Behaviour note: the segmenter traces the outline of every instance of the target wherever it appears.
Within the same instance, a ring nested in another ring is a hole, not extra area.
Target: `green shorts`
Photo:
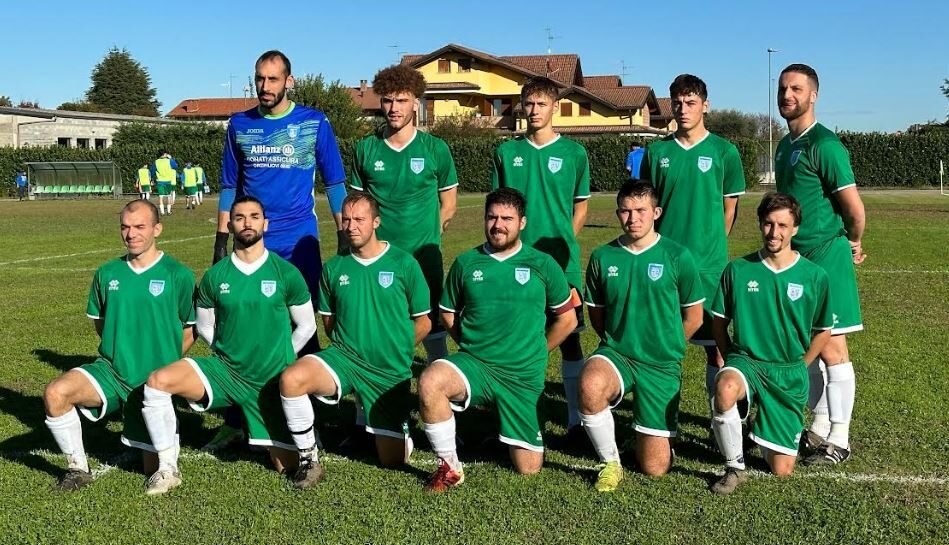
[[[800,252],[803,256],[823,268],[827,274],[829,282],[828,296],[831,309],[834,314],[834,320],[832,335],[838,335],[852,333],[863,330],[862,316],[851,249],[848,239],[843,236],[838,236],[806,252]]]
[[[186,185],[185,190],[186,195],[191,196],[195,196],[198,192],[198,188],[195,186],[187,186]]]
[[[159,196],[169,196],[172,191],[172,184],[165,182],[157,182],[157,192]]]
[[[544,452],[542,435],[541,400],[543,389],[543,381],[536,389],[509,378],[499,377],[488,364],[465,352],[458,352],[432,363],[443,362],[454,368],[464,381],[467,395],[462,403],[451,402],[452,409],[457,412],[462,412],[472,405],[495,405],[499,419],[499,440],[503,443],[537,452]]]
[[[337,388],[336,394],[332,396],[316,396],[324,404],[337,405],[343,396],[354,393],[363,407],[366,420],[366,431],[373,434],[405,440],[408,436],[408,423],[411,409],[413,405],[411,395],[411,372],[407,368],[408,376],[396,378],[371,370],[367,364],[352,357],[333,345],[315,354],[309,354],[304,357],[312,358],[324,366],[333,378]]]
[[[297,450],[287,426],[279,395],[279,374],[275,375],[261,387],[251,383],[242,378],[225,362],[218,357],[213,355],[208,357],[192,358],[185,358],[196,371],[206,390],[206,400],[188,403],[193,409],[200,412],[235,405],[241,408],[247,424],[250,445],[271,446],[293,451]]]
[[[748,410],[753,403],[759,408],[749,437],[756,443],[778,453],[793,456],[797,454],[799,441],[804,428],[804,408],[808,399],[809,387],[807,366],[804,362],[780,363],[762,362],[735,353],[727,355],[725,365],[720,372],[737,372],[743,380],[747,394],[747,403],[744,407],[743,419],[747,417]]]
[[[699,275],[699,279],[701,287],[701,294],[705,300],[703,303],[703,321],[701,325],[694,335],[690,338],[689,342],[696,345],[711,347],[716,346],[714,339],[712,327],[713,317],[709,311],[718,289],[721,277],[721,271],[701,271]]]
[[[102,401],[101,407],[78,407],[79,411],[92,422],[98,421],[121,408],[123,419],[123,431],[120,441],[127,446],[153,452],[157,452],[153,446],[141,413],[143,402],[143,384],[132,389],[119,377],[110,362],[98,357],[94,362],[77,367],[76,370],[84,375],[92,384]]]
[[[618,397],[610,401],[610,408],[615,408],[622,400],[626,393],[633,392],[633,427],[635,431],[647,435],[661,437],[675,437],[677,433],[677,418],[679,409],[681,388],[681,367],[678,363],[663,367],[644,364],[633,360],[606,346],[600,345],[587,361],[597,357],[604,359],[611,365],[620,381],[621,393]]]
[[[142,186],[141,184],[141,192],[144,193],[148,193],[152,191],[152,189],[151,185],[147,185],[143,184]]]

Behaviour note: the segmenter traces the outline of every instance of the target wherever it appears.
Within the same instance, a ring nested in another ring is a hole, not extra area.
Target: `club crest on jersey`
[[[394,272],[388,272],[380,271],[378,275],[378,282],[383,288],[387,288],[393,284],[394,278]]]
[[[548,160],[548,168],[551,173],[556,173],[560,171],[562,167],[563,159],[555,157],[550,157]]]
[[[416,174],[420,174],[424,170],[425,166],[425,158],[411,158],[410,163],[410,167],[412,171]]]
[[[699,156],[697,161],[697,165],[700,171],[704,173],[708,172],[712,166],[712,157]]]
[[[803,294],[804,289],[803,285],[793,283],[789,283],[787,289],[787,294],[790,300],[793,301],[800,299]]]
[[[287,132],[290,139],[296,139],[299,133],[299,125],[293,124],[289,124],[287,127]]]
[[[151,280],[149,284],[149,291],[152,295],[157,297],[163,293],[165,285],[165,280]]]
[[[531,272],[529,268],[515,268],[515,279],[519,284],[524,285],[530,280]]]
[[[802,150],[795,150],[791,152],[790,161],[790,165],[793,166],[797,163],[799,159],[802,152]]]
[[[276,281],[268,280],[262,280],[261,283],[261,291],[263,295],[269,298],[276,292]]]
[[[647,268],[647,275],[652,281],[656,281],[662,277],[664,270],[664,264],[650,263]]]

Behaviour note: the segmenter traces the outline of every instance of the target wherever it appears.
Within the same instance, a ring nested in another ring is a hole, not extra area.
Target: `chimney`
[[[360,82],[360,96],[365,96],[368,87],[368,83],[366,79],[361,79]]]

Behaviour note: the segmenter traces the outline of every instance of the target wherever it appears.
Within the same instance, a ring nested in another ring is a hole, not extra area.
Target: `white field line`
[[[949,270],[922,270],[900,269],[871,269],[865,270],[857,268],[858,272],[874,274],[949,274]]]
[[[48,260],[67,258],[111,252],[122,251],[117,247],[109,247],[111,248],[93,250],[69,254],[65,254],[50,256],[45,256],[29,258],[4,262],[0,262],[0,266],[13,265],[23,263],[29,263]],[[215,235],[203,235],[200,236],[169,240],[159,241],[159,246],[203,239],[213,238]]]
[[[792,475],[790,479],[813,479],[842,481],[854,483],[878,483],[913,486],[949,486],[949,477],[942,477],[926,475],[893,475],[870,473],[845,473],[824,471],[822,472],[798,472]],[[120,465],[131,460],[138,455],[131,451],[127,451],[102,463],[92,471],[93,476],[98,479],[114,470]],[[14,460],[31,456],[39,456],[50,461],[63,459],[63,455],[43,448],[24,452],[12,452],[3,454],[3,458]],[[179,460],[205,460],[216,461],[220,460],[213,454],[201,451],[186,450],[180,453]],[[353,462],[350,458],[324,452],[319,455],[321,461],[344,465]],[[430,457],[422,458],[415,456],[411,462],[412,466],[435,468],[436,460]],[[566,464],[570,469],[593,472],[598,466],[591,464]],[[768,473],[757,470],[748,470],[749,477],[763,479],[774,477]],[[467,467],[496,466],[496,462],[468,461],[463,464]],[[721,476],[725,472],[720,468],[706,467],[705,472],[710,476]]]

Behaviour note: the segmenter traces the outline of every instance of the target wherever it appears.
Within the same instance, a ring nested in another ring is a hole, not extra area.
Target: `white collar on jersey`
[[[377,255],[373,257],[368,259],[359,257],[354,254],[350,253],[354,260],[364,266],[369,266],[377,261],[384,255],[388,252],[391,246],[390,242],[384,241],[379,241],[385,243],[385,249]]]
[[[498,261],[503,262],[519,253],[523,247],[522,241],[518,240],[518,246],[512,253],[502,256],[497,255],[494,249],[486,242],[484,243],[483,248],[486,254]]]
[[[693,144],[689,146],[687,146],[681,142],[678,138],[674,137],[673,139],[683,150],[687,151],[701,144],[704,140],[708,138],[711,132],[707,131],[705,135],[699,140]]]
[[[144,267],[139,269],[132,266],[131,262],[126,258],[126,263],[129,267],[135,274],[140,275],[146,272],[155,266],[163,257],[164,253],[160,251],[158,257],[150,264]]]
[[[799,262],[801,257],[800,253],[795,252],[795,258],[793,262],[787,266],[782,269],[778,270],[773,268],[764,258],[759,249],[758,255],[761,260],[762,264],[773,273],[776,274],[786,271],[792,268]]]
[[[813,123],[808,127],[797,137],[790,140],[790,143],[794,143],[806,134],[818,123],[816,119],[815,119],[814,123]]]
[[[537,145],[530,139],[525,136],[524,139],[533,147],[538,150],[539,150],[551,145],[559,140],[561,136],[559,133],[555,133],[555,137],[548,142],[542,145]]]
[[[232,252],[231,256],[231,260],[234,265],[239,271],[248,276],[253,274],[262,267],[269,257],[269,252],[266,248],[261,257],[251,263],[247,263],[237,258],[236,254]]]
[[[383,140],[386,145],[395,152],[399,153],[401,152],[414,142],[418,134],[418,129],[415,129],[412,136],[407,143],[402,146],[397,148],[390,143],[388,139],[384,137]]]
[[[640,255],[651,249],[656,246],[661,238],[661,235],[657,233],[656,239],[648,246],[638,251],[632,249],[619,242],[619,239],[617,239],[618,245],[628,252],[634,255]]]

